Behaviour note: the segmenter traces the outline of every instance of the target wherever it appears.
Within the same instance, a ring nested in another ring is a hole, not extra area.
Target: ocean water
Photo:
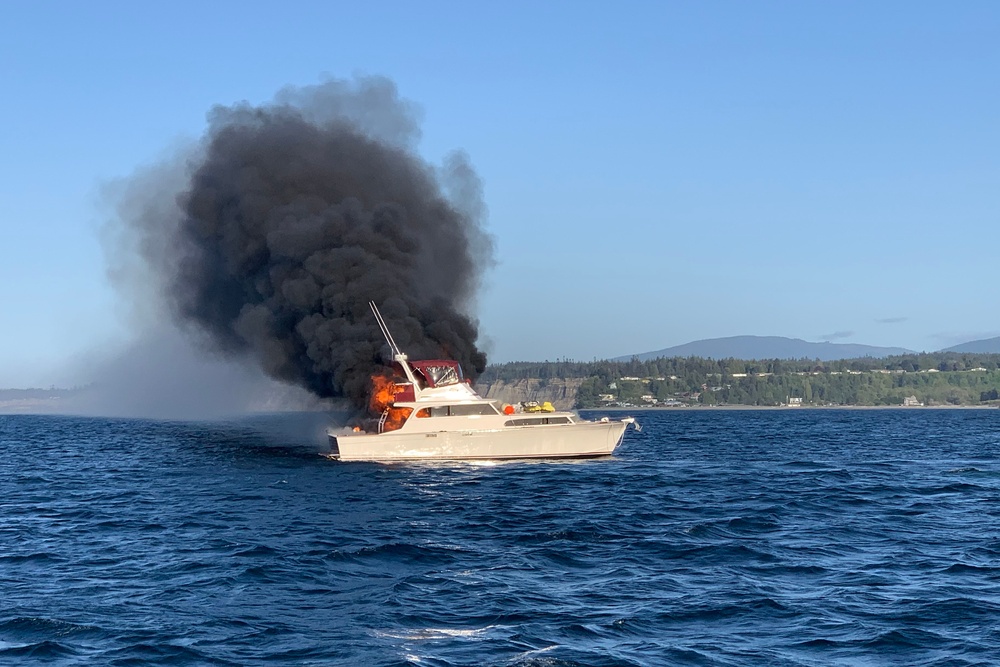
[[[619,665],[1000,665],[1000,411],[716,411],[641,412],[642,433],[629,432],[617,455],[605,460],[487,464],[346,464],[320,457],[324,416],[286,415],[231,422],[189,423],[38,416],[0,416],[0,664],[5,665]]]

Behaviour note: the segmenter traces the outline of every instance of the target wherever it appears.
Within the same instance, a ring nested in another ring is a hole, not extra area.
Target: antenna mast
[[[381,331],[383,334],[389,346],[394,358],[402,357],[405,359],[406,355],[402,353],[398,346],[395,342],[389,330],[374,301],[370,301],[369,304],[374,314]]]
[[[407,355],[401,351],[391,334],[383,318],[374,301],[370,301],[369,304],[373,312],[381,330],[393,354],[394,361],[398,362],[402,369],[408,381],[413,386],[417,399],[420,395],[420,386],[415,375],[409,364]]]

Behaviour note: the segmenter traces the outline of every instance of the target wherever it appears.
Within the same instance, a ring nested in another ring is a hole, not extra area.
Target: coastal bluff
[[[477,383],[475,387],[476,391],[486,398],[504,403],[515,404],[524,401],[551,402],[558,410],[569,410],[573,408],[576,402],[578,392],[585,378],[546,379],[528,378],[509,381],[500,380],[484,383]]]

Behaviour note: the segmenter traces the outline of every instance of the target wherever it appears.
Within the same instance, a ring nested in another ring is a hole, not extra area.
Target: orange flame
[[[383,427],[383,431],[398,430],[413,410],[410,408],[397,408],[393,406],[396,395],[405,389],[397,385],[388,377],[377,375],[371,377],[373,387],[369,403],[369,408],[373,414],[379,415],[388,411]]]
[[[388,377],[377,375],[371,376],[372,388],[369,404],[370,411],[374,414],[380,414],[395,401],[395,396],[398,391],[396,384]]]

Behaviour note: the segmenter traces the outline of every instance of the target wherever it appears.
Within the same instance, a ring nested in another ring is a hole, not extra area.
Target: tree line
[[[780,405],[795,397],[810,405],[901,405],[905,397],[914,396],[923,404],[966,405],[998,400],[1000,385],[1000,354],[926,353],[880,358],[870,357],[832,361],[767,359],[763,360],[711,359],[696,357],[676,357],[647,360],[577,362],[573,361],[513,362],[489,366],[479,381],[568,378],[584,378],[577,399],[578,407],[593,407],[607,402],[610,394],[616,403],[649,404],[650,397],[661,403],[668,401],[709,404]]]

